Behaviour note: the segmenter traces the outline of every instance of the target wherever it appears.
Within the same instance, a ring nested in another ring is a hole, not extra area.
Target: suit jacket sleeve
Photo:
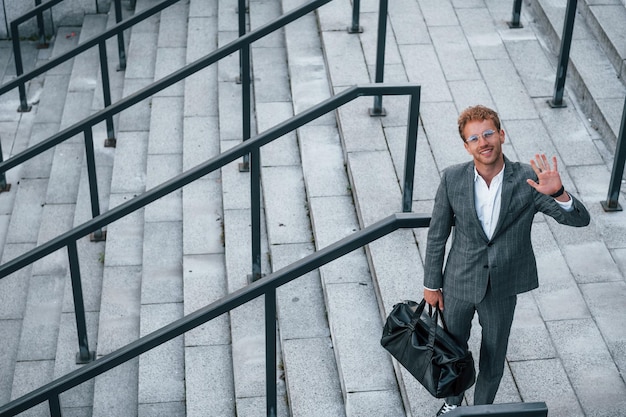
[[[448,198],[447,181],[446,171],[444,171],[436,195],[428,233],[427,244],[425,259],[424,284],[425,288],[437,289],[442,287],[443,283],[443,268],[446,248],[446,244],[450,235],[454,221],[454,213],[450,202]]]

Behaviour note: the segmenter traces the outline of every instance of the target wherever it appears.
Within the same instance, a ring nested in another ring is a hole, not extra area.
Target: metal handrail
[[[113,116],[164,89],[184,79],[198,71],[238,51],[256,41],[322,6],[333,0],[313,0],[240,37],[228,44],[172,73],[94,114],[43,141],[0,163],[0,175],[4,175],[6,171],[50,149],[83,132],[86,145],[87,159],[93,160],[93,128],[98,123],[105,121],[112,126]],[[153,8],[132,17],[100,35],[105,38],[125,29],[173,3],[180,0],[166,0]],[[88,169],[92,216],[97,217],[100,213],[95,164]],[[260,238],[253,240],[252,280],[261,276]],[[106,61],[106,50],[103,39],[95,38],[83,43],[69,53],[73,56],[96,44],[101,45],[101,62]],[[29,73],[29,77],[40,74],[57,63],[53,60]],[[260,217],[253,212],[253,232],[260,234]],[[258,182],[260,166],[252,166],[251,180]],[[24,81],[25,75],[8,84]],[[0,95],[9,86],[0,87]],[[258,185],[253,184],[252,191],[258,190]],[[101,231],[96,231],[96,237],[102,236]],[[257,196],[252,196],[255,202]],[[63,57],[70,56],[66,53]],[[244,126],[246,121],[244,116]]]
[[[410,100],[403,188],[403,211],[407,212],[411,210],[419,110],[420,86],[409,84],[391,85],[378,84],[352,87],[250,139],[191,169],[100,215],[0,266],[0,279],[27,266],[56,251],[67,247],[72,281],[79,348],[76,362],[83,363],[91,361],[94,355],[89,349],[82,292],[77,289],[80,284],[80,270],[78,266],[78,254],[74,247],[77,240],[93,232],[99,231],[103,227],[200,178],[247,154],[252,156],[253,167],[259,165],[260,147],[316,119],[361,96],[384,95],[410,95]],[[251,175],[251,210],[253,219],[260,218],[261,205],[258,175]],[[124,107],[128,102],[123,101],[93,116],[87,120],[100,120],[119,106]],[[260,247],[252,255],[252,263],[260,256]],[[260,230],[256,233],[253,227],[253,240],[260,240]],[[146,89],[135,94],[147,94]]]
[[[277,416],[276,367],[276,323],[276,289],[285,284],[361,247],[402,228],[420,228],[429,226],[431,216],[423,214],[400,213],[389,216],[263,278],[229,294],[218,300],[139,339],[37,389],[0,407],[0,416],[14,416],[48,400],[52,417],[61,417],[59,397],[62,393],[136,357],[215,318],[260,296],[265,296],[266,350],[266,374],[267,416]],[[240,146],[250,147],[252,142],[261,143],[263,139],[257,138],[249,141]]]
[[[64,0],[51,0],[43,4],[39,4],[28,12],[11,21],[10,27],[16,70],[16,78],[0,87],[0,95],[17,87],[19,93],[20,103],[19,112],[28,112],[31,108],[27,102],[25,84],[32,79],[50,69],[97,45],[102,49],[105,45],[105,41],[111,37],[118,36],[118,53],[120,65],[120,69],[124,69],[126,64],[123,36],[123,29],[117,31],[117,26],[79,45],[75,48],[51,60],[47,63],[24,75],[24,73],[19,36],[19,25],[34,17],[41,21],[42,13]],[[110,104],[110,89],[108,85],[108,72],[106,68],[106,56],[105,61],[101,61],[103,84],[103,92],[105,96],[105,107]],[[113,0],[116,22],[120,23],[122,19],[121,0]],[[112,136],[112,121],[108,131]]]

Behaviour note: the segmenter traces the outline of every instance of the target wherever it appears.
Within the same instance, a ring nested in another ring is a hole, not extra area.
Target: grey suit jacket
[[[573,211],[566,212],[550,197],[537,192],[527,184],[526,179],[538,180],[530,165],[510,161],[505,158],[505,167],[502,188],[500,217],[492,238],[488,239],[482,228],[475,209],[474,180],[474,163],[470,162],[453,166],[444,170],[436,196],[429,230],[425,261],[424,285],[428,288],[442,288],[444,293],[465,301],[477,303],[483,298],[490,280],[493,294],[497,296],[508,296],[528,291],[538,287],[537,266],[531,242],[531,229],[534,216],[538,211],[552,217],[559,223],[579,227],[589,225],[590,216],[583,204],[573,196]],[[454,230],[448,256],[444,266],[446,244],[454,226]]]

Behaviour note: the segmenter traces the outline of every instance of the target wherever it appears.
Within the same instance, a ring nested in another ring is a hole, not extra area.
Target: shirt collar
[[[501,182],[502,180],[505,168],[506,165],[504,163],[503,166],[500,172],[492,179],[492,184],[495,180],[497,184],[497,182]],[[474,182],[476,182],[480,177],[482,180],[482,177],[481,177],[476,169],[475,165],[473,169],[474,171]]]

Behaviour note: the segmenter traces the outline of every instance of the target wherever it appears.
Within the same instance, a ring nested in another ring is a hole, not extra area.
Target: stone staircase
[[[441,401],[432,398],[379,347],[382,318],[398,300],[421,297],[421,251],[425,246],[425,230],[405,230],[393,234],[278,289],[279,416],[387,416],[433,414]],[[250,174],[238,171],[238,160],[107,227],[107,242],[79,241],[90,347],[101,357],[248,284],[250,269]],[[368,117],[372,97],[360,99],[262,148],[263,272],[275,271],[401,209],[401,186],[408,99],[385,97],[386,118]],[[64,416],[265,416],[264,301],[260,298],[151,351],[61,396]],[[236,54],[123,112],[115,121],[117,145],[113,150],[96,141],[102,211],[112,208],[241,142],[241,88]],[[455,67],[486,74],[503,96],[485,97],[508,119],[528,114],[533,102],[502,100],[513,80],[497,81],[497,72],[485,65],[478,68],[471,57],[449,47],[461,38],[447,23],[456,18],[451,5],[431,0],[400,0],[390,7],[385,82],[416,82],[423,86],[420,130],[417,155],[414,212],[430,212],[441,167],[465,160],[453,124],[457,111],[482,95],[454,83]],[[254,136],[353,85],[373,82],[378,2],[372,0],[361,5],[362,35],[347,34],[351,13],[350,1],[334,1],[252,46]],[[75,369],[76,334],[66,254],[61,252],[0,281],[0,364],[0,405]],[[81,137],[77,138],[7,174],[14,188],[0,197],[4,262],[91,218]],[[114,58],[110,64],[114,82],[114,99],[124,97],[237,38],[236,1],[185,0],[132,29],[128,37],[128,67],[116,73]],[[95,58],[86,55],[31,83],[28,98],[39,97],[33,112],[0,126],[14,131],[12,147],[2,146],[14,154],[103,107]],[[624,74],[618,59],[608,53],[592,58],[574,48],[567,91],[600,131],[618,132],[620,115],[609,116],[625,92],[610,81],[611,70]],[[504,35],[506,48],[532,97],[541,101],[551,94],[553,79],[532,79],[535,72],[522,57],[531,55],[543,74],[555,57],[521,41],[535,25],[546,31],[546,48],[561,31],[557,22],[565,3],[541,1],[523,10],[524,31]],[[32,61],[56,54],[112,24],[111,16],[87,16],[83,28],[60,28],[51,51],[30,52]],[[250,0],[249,28],[254,29],[307,0]],[[457,9],[461,23],[492,19],[481,12],[509,18],[509,2],[487,1],[485,10]],[[508,367],[497,402],[521,401],[524,384]],[[582,163],[605,166],[614,143],[599,134],[594,141],[605,145],[605,154],[587,152]],[[478,27],[468,41],[478,59],[495,51]],[[567,164],[581,164],[580,150],[568,152],[565,143],[557,149]],[[607,22],[587,31],[577,16],[577,30],[603,38],[598,32]],[[607,15],[581,1],[585,17]],[[16,109],[16,97],[1,98],[1,109]],[[595,92],[602,79],[611,86],[610,97]],[[524,129],[524,122],[507,121],[511,133]],[[156,0],[137,0],[136,11],[156,4]],[[603,36],[619,46],[619,30]],[[551,410],[556,416],[574,415],[565,407]],[[43,405],[24,415],[49,415]],[[447,82],[434,65],[436,55],[442,63]],[[595,64],[603,67],[602,73],[584,68]],[[453,102],[446,83],[456,86]],[[93,137],[107,136],[102,125]],[[528,329],[517,326],[512,338]],[[550,233],[545,221],[537,228]],[[531,308],[522,301],[521,312]],[[559,119],[548,126],[563,126]]]

